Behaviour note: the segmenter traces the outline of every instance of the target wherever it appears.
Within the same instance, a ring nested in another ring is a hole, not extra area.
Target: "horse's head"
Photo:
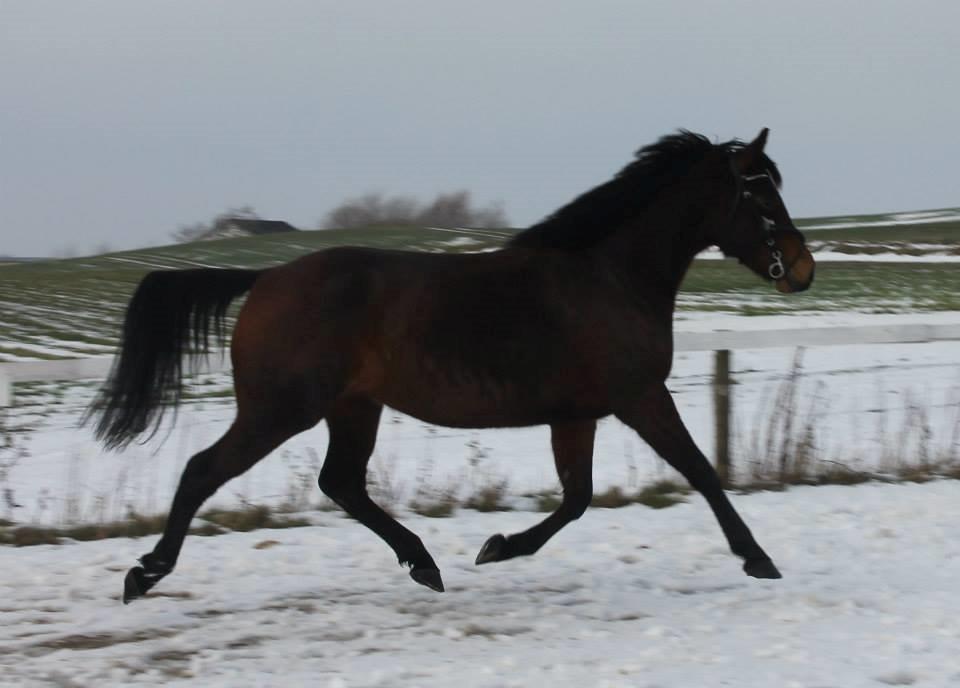
[[[785,293],[803,291],[811,285],[814,274],[814,259],[805,244],[805,237],[794,225],[779,193],[780,178],[776,168],[763,151],[769,130],[764,128],[756,139],[750,143],[734,149],[728,154],[728,202],[725,222],[721,220],[715,242],[725,255],[735,257],[752,271],[775,284],[778,291]]]

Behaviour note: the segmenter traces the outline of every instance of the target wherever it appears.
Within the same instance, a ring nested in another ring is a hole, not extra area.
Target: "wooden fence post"
[[[723,485],[728,487],[731,475],[730,450],[731,387],[730,368],[730,350],[724,349],[714,351],[714,367],[713,390],[715,429],[715,453],[716,469]]]

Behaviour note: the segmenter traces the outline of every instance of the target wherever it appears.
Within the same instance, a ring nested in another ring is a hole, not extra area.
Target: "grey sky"
[[[430,196],[439,191],[468,188],[479,202],[501,200],[514,225],[527,225],[619,170],[639,147],[680,126],[722,139],[752,137],[763,125],[772,128],[768,150],[785,175],[785,199],[796,216],[960,206],[957,172],[960,155],[960,2],[949,0],[650,2],[450,1],[167,0],[163,2],[0,0],[0,254],[46,254],[71,246],[84,253],[105,242],[117,249],[166,242],[177,226],[208,219],[229,206],[252,205],[263,215],[309,228],[343,198],[372,190]]]

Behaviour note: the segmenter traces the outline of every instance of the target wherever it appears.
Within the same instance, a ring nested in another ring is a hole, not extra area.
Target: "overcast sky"
[[[730,0],[713,2],[591,1],[492,1],[167,0],[163,2],[0,0],[0,254],[35,255],[166,243],[176,227],[208,219],[230,206],[253,205],[261,215],[309,228],[342,199],[373,190],[429,197],[440,191],[467,188],[480,203],[501,200],[514,226],[528,225],[619,170],[639,147],[680,126],[720,139],[753,137],[763,125],[772,128],[768,151],[784,172],[786,200],[795,217],[960,206],[960,4],[957,0],[851,1]]]

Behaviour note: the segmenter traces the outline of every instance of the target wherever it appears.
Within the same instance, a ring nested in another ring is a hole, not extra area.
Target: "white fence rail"
[[[712,331],[699,333],[691,332],[675,332],[675,351],[708,351],[789,347],[802,347],[877,344],[918,343],[960,340],[960,323],[952,324],[914,324],[879,326],[844,326],[789,329]]]
[[[14,384],[24,382],[74,381],[79,380],[104,380],[109,373],[113,362],[113,356],[102,356],[80,359],[38,360],[32,361],[0,362],[0,407],[12,406],[14,401]],[[228,356],[220,354],[210,356],[203,360],[194,368],[188,368],[194,374],[230,372],[231,366]]]
[[[674,345],[676,351],[714,351],[713,401],[715,420],[715,458],[718,471],[725,482],[731,471],[729,445],[731,408],[730,387],[732,381],[730,371],[730,351],[769,348],[819,347],[848,345],[925,343],[937,341],[960,341],[960,324],[915,324],[880,326],[851,326],[743,331],[675,332]],[[13,362],[0,363],[0,407],[13,406],[14,384],[18,383],[69,380],[104,379],[110,371],[113,356],[93,358]],[[228,372],[231,368],[229,357],[223,353],[205,358],[189,370],[195,374]]]
[[[675,332],[674,343],[676,351],[721,351],[726,350],[901,343],[923,343],[937,341],[960,341],[960,323],[954,324],[917,324],[878,326],[851,326],[785,329],[712,331],[706,332]],[[12,406],[14,397],[13,385],[17,383],[68,380],[104,379],[109,372],[113,358],[106,356],[81,359],[22,361],[0,363],[0,406]],[[227,372],[231,369],[228,356],[209,356],[196,370],[197,374]]]

